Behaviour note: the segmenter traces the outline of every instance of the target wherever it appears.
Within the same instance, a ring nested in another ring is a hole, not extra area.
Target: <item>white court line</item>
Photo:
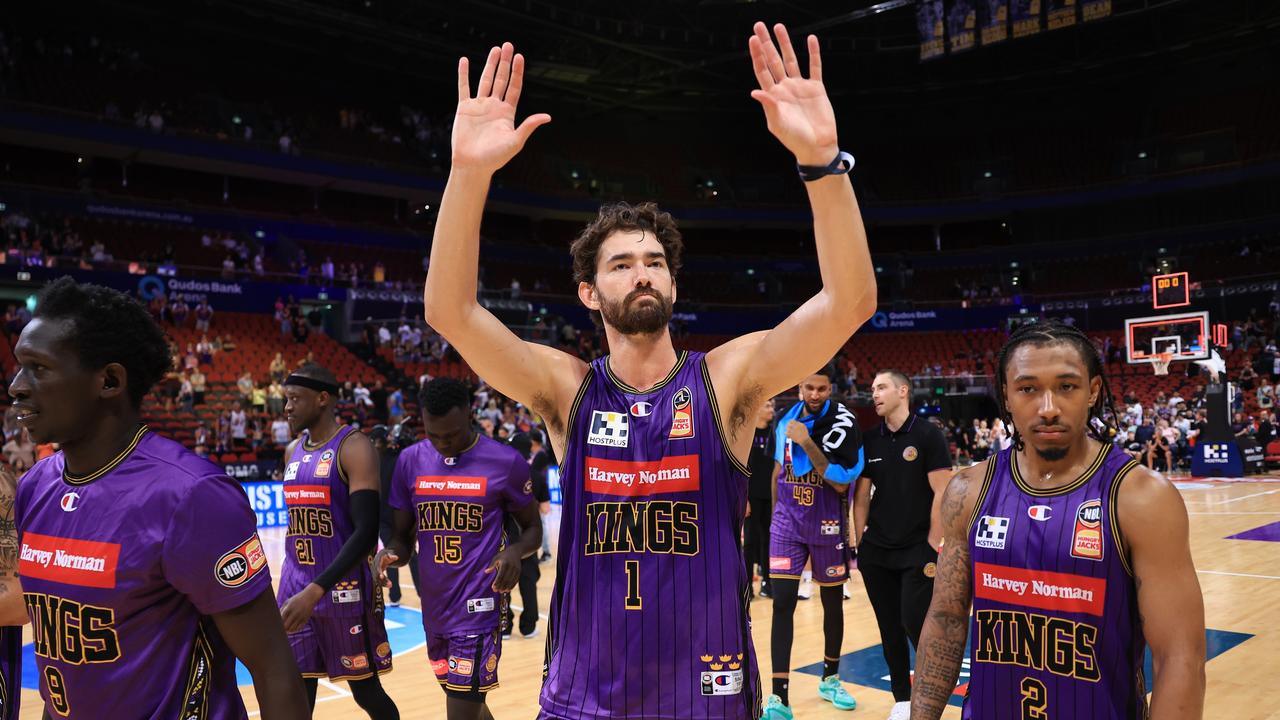
[[[1218,512],[1210,511],[1188,511],[1189,515],[1229,516],[1250,515],[1280,515],[1280,511],[1222,511]]]
[[[1196,573],[1206,574],[1244,577],[1280,580],[1280,576],[1265,575],[1244,573],[1239,573],[1223,571],[1201,570],[1197,570]]]
[[[1212,505],[1219,505],[1228,504],[1255,497],[1273,494],[1280,493],[1280,489],[1263,491],[1225,500],[1211,501],[1195,501],[1199,504]]]

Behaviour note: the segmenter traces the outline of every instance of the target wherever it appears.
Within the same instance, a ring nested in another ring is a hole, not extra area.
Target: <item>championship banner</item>
[[[1077,21],[1077,0],[1048,0],[1047,19],[1047,26],[1049,30],[1054,30],[1074,26]]]
[[[972,49],[975,45],[977,18],[977,13],[974,0],[954,0],[947,14],[947,35],[949,51],[953,53],[961,52]]]
[[[1082,0],[1081,5],[1082,16],[1084,21],[1087,22],[1109,17],[1112,12],[1112,4],[1111,0]]]
[[[980,34],[982,46],[985,46],[1008,40],[1008,0],[981,0],[979,7],[982,12],[980,23],[981,30]]]
[[[1010,9],[1012,32],[1012,37],[1017,38],[1026,37],[1038,33],[1042,30],[1041,5],[1041,0],[1011,0]]]
[[[942,0],[921,0],[918,10],[917,21],[920,38],[920,60],[924,61],[938,57],[944,54],[945,50],[944,35],[944,13]]]

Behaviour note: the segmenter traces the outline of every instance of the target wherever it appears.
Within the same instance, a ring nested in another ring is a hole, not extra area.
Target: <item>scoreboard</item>
[[[1186,306],[1190,304],[1190,285],[1187,272],[1180,272],[1153,276],[1151,285],[1152,289],[1153,309],[1159,310]]]

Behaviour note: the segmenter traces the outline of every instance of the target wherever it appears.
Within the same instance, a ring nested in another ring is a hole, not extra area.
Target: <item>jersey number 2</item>
[[[1047,709],[1047,690],[1042,681],[1032,677],[1024,677],[1020,686],[1022,697],[1022,720],[1046,720],[1049,716]]]
[[[624,602],[625,609],[630,610],[638,610],[642,609],[642,600],[640,593],[639,585],[640,563],[636,560],[625,561],[625,570],[627,578],[627,593]]]

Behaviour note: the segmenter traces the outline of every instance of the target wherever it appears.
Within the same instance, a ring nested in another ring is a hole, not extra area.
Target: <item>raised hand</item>
[[[515,53],[511,43],[504,43],[501,48],[491,48],[474,97],[470,96],[469,63],[466,57],[460,58],[458,66],[458,86],[459,100],[452,135],[452,167],[495,172],[518,153],[536,128],[551,121],[551,117],[545,113],[529,116],[517,127],[514,123],[516,109],[523,85],[524,57]]]
[[[756,22],[749,44],[753,66],[760,88],[752,91],[751,96],[763,105],[768,128],[796,158],[800,165],[827,165],[835,158],[839,150],[834,112],[823,84],[819,44],[816,36],[808,35],[809,79],[803,77],[787,29],[781,24],[775,24],[776,45],[762,22]]]

